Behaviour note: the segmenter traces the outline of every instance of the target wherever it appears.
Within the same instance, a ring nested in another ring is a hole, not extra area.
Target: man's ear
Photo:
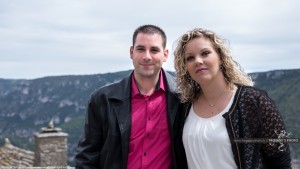
[[[164,52],[164,57],[163,62],[166,62],[169,54],[169,50],[167,49],[165,49]]]
[[[132,45],[130,48],[130,56],[131,60],[133,56],[133,51],[134,49]]]

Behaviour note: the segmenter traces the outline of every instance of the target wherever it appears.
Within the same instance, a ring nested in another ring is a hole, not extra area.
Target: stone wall
[[[5,140],[5,143],[3,147],[0,147],[0,165],[0,169],[2,168],[1,166],[19,166],[26,167],[33,166],[34,162],[34,152],[29,151],[24,149],[22,149],[11,144],[11,143],[7,137]]]

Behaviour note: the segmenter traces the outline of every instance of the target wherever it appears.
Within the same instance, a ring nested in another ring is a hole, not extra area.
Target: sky
[[[167,47],[170,52],[168,60],[163,67],[167,70],[174,71],[173,64],[173,54],[175,41],[184,33],[195,28],[205,28],[213,31],[230,42],[230,46],[235,60],[239,62],[246,72],[251,73],[282,69],[300,69],[300,14],[299,10],[300,0],[191,0],[154,0],[148,1],[128,0],[120,1],[112,0],[108,1],[100,0],[0,0],[0,78],[11,79],[32,79],[49,76],[74,75],[84,75],[114,72],[133,69],[132,62],[130,58],[129,51],[132,41],[132,33],[138,26],[146,24],[153,24],[162,28],[166,33],[168,38]]]

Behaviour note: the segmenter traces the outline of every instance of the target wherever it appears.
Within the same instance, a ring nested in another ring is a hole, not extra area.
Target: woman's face
[[[192,79],[199,83],[200,85],[206,83],[208,83],[219,77],[221,73],[220,69],[220,65],[222,64],[219,56],[214,49],[210,40],[206,38],[202,37],[200,37],[192,40],[187,43],[185,48],[186,48],[184,55],[184,59],[187,70]]]

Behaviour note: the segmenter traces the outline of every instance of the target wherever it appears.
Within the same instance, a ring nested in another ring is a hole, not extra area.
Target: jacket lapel
[[[176,116],[176,114],[178,110],[179,102],[180,102],[178,98],[179,97],[176,97],[173,93],[169,93],[168,91],[167,100],[167,110],[169,118],[170,126],[173,126],[174,125],[174,121]]]
[[[165,77],[167,84],[167,110],[169,118],[169,122],[171,127],[173,126],[176,114],[178,110],[179,103],[180,103],[179,99],[176,94],[175,89],[175,77],[168,73],[164,71],[163,70],[164,79]]]
[[[128,153],[129,149],[129,145],[131,126],[131,119],[130,106],[131,108],[130,98],[127,99],[122,101],[114,106],[114,111],[115,111],[118,122],[121,135],[122,153],[123,168],[126,168],[127,164]]]
[[[131,78],[132,72],[131,75],[126,78],[122,81],[120,83],[119,87],[123,89],[118,92],[116,92],[109,98],[113,100],[112,108],[116,116],[121,136],[122,152],[122,168],[126,168],[127,166],[127,162],[129,147],[130,136],[131,126],[131,105],[130,96],[131,82]]]

